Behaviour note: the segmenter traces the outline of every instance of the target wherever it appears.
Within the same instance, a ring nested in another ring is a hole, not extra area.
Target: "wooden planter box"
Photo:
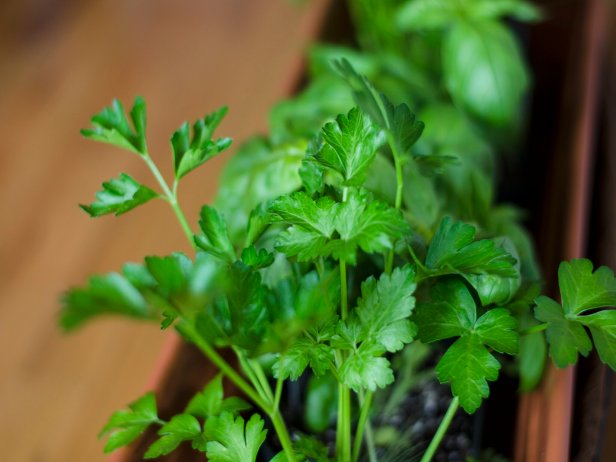
[[[594,157],[602,56],[607,22],[609,17],[607,4],[600,0],[545,0],[541,2],[548,14],[548,20],[529,29],[529,57],[535,76],[535,91],[532,98],[524,172],[526,197],[520,203],[531,213],[531,227],[535,234],[542,266],[549,277],[547,291],[554,294],[556,269],[561,260],[587,255],[591,192],[595,176]],[[515,460],[519,462],[556,462],[571,460],[573,456],[595,451],[599,444],[596,432],[571,439],[575,410],[574,405],[575,369],[558,370],[550,365],[540,390],[520,397],[515,444]],[[167,344],[148,388],[157,390],[161,415],[171,415],[181,409],[195,392],[216,373],[197,350],[174,339]],[[116,462],[137,462],[156,436],[154,432],[148,432],[129,449],[116,453],[112,460]],[[204,459],[189,447],[181,446],[179,450],[158,460],[188,462]],[[290,77],[292,89],[302,76],[302,69],[296,68]],[[325,21],[327,11],[323,8],[318,14],[314,14],[315,21]],[[602,377],[606,371],[600,365],[597,369]],[[613,175],[611,191],[616,192]],[[612,99],[616,102],[616,92],[613,87]],[[315,23],[315,36],[319,29]],[[503,419],[516,417],[503,415]]]

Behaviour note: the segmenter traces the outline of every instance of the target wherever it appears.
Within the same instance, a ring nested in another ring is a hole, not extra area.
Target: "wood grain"
[[[90,273],[117,270],[124,261],[138,261],[145,255],[189,248],[165,203],[152,203],[125,216],[90,220],[75,205],[91,201],[100,183],[124,171],[147,183],[154,184],[138,158],[79,138],[78,130],[86,125],[90,116],[116,96],[128,103],[139,93],[149,102],[149,144],[154,157],[164,165],[163,174],[170,174],[169,134],[185,119],[191,120],[226,103],[231,108],[219,132],[239,140],[267,127],[267,109],[292,89],[308,38],[315,35],[326,1],[312,1],[302,7],[281,0],[155,1],[92,0],[88,2],[64,2],[62,12],[39,32],[7,39],[3,33],[0,48],[0,140],[0,352],[0,454],[9,462],[102,461],[102,444],[94,437],[110,413],[141,394],[166,337],[153,325],[140,325],[120,320],[102,320],[70,336],[62,336],[56,325],[59,294],[70,285],[82,284]],[[199,206],[211,198],[224,157],[188,176],[179,194],[194,227]]]

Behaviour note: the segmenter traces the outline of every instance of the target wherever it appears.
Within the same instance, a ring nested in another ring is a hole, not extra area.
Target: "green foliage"
[[[158,196],[156,192],[146,186],[142,185],[137,182],[127,174],[122,173],[117,179],[113,179],[107,182],[103,183],[103,190],[96,194],[96,201],[89,205],[80,205],[81,208],[92,217],[97,217],[112,213],[117,216],[127,212],[141,205]]]
[[[129,125],[122,103],[116,99],[113,100],[111,106],[106,107],[99,113],[91,118],[91,122],[94,128],[80,131],[84,137],[97,141],[108,143],[136,153],[140,155],[147,155],[146,136],[145,132],[146,126],[146,107],[145,102],[141,97],[137,97],[130,112],[130,117],[133,127]]]
[[[201,436],[201,425],[195,417],[189,414],[180,414],[173,417],[170,422],[164,424],[158,432],[160,438],[149,447],[144,456],[145,459],[153,459],[168,454],[173,451],[184,441],[191,441]]]
[[[215,206],[203,205],[196,236],[181,208],[176,191],[183,177],[229,147],[230,139],[213,137],[226,113],[226,106],[189,125],[185,122],[171,137],[174,176],[168,184],[146,148],[144,101],[138,97],[128,117],[118,100],[91,119],[93,127],[83,135],[137,153],[154,175],[160,194],[124,174],[104,184],[94,203],[82,207],[89,215],[122,214],[158,196],[170,205],[195,252],[194,258],[180,253],[146,257],[143,264],[126,264],[121,272],[92,277],[86,286],[69,290],[63,298],[60,323],[68,331],[97,316],[112,314],[159,322],[163,330],[174,325],[180,335],[200,349],[221,372],[167,422],[158,419],[153,394],[148,394],[113,416],[102,432],[109,435],[106,452],[131,443],[151,424],[160,425],[158,437],[146,453],[147,459],[167,455],[185,441],[213,462],[253,462],[266,436],[263,419],[256,413],[246,422],[240,414],[254,405],[269,421],[283,450],[271,459],[277,462],[330,461],[331,451],[317,438],[289,431],[283,420],[288,381],[308,383],[304,409],[307,427],[318,434],[337,424],[335,461],[351,462],[363,448],[362,435],[369,435],[367,423],[374,414],[391,415],[411,389],[435,374],[468,413],[474,413],[489,394],[489,382],[497,380],[501,366],[500,355],[516,355],[522,391],[532,389],[541,380],[547,349],[558,366],[567,366],[596,348],[602,361],[616,369],[616,309],[616,281],[611,271],[581,259],[560,265],[559,276],[562,304],[539,294],[540,274],[530,237],[521,225],[522,213],[512,206],[496,204],[496,154],[514,144],[523,113],[519,110],[530,80],[515,38],[502,20],[535,21],[540,12],[524,0],[409,0],[359,1],[350,4],[361,49],[324,45],[312,49],[309,61],[311,78],[297,98],[278,104],[270,116],[271,134],[246,141],[224,170]],[[223,395],[223,374],[247,399]],[[425,365],[441,347],[444,352],[434,369]],[[367,454],[376,452],[366,437]],[[453,404],[446,425],[457,407]],[[370,408],[371,402],[388,404]]]
[[[171,143],[173,150],[175,175],[178,180],[213,157],[219,154],[225,150],[231,145],[231,138],[220,138],[216,140],[212,139],[213,133],[227,113],[227,107],[223,107],[195,122],[193,126],[193,133],[191,139],[189,125],[186,121],[171,137]]]
[[[264,422],[256,413],[246,423],[242,417],[234,417],[230,412],[223,412],[220,416],[211,418],[206,421],[204,432],[207,439],[206,452],[208,460],[212,462],[255,462],[258,450],[265,439],[267,431],[263,430]]]
[[[585,328],[589,329],[601,361],[609,365],[612,369],[616,368],[616,310],[604,310],[586,314],[587,311],[605,307],[616,307],[616,280],[612,271],[606,267],[601,267],[594,271],[592,263],[586,259],[575,259],[568,262],[561,263],[558,274],[562,305],[547,296],[541,296],[536,299],[535,317],[547,324],[547,337],[550,355],[558,367],[564,367],[577,363],[578,354],[585,356],[592,350],[593,344]]]
[[[101,431],[99,436],[109,436],[105,448],[105,453],[111,452],[117,449],[128,445],[136,439],[152,424],[161,424],[162,422],[157,416],[157,410],[155,398],[153,393],[149,392],[129,405],[129,409],[115,412]]]
[[[424,342],[432,342],[453,337],[459,337],[442,357],[436,367],[437,376],[441,383],[451,383],[453,394],[459,397],[461,406],[469,413],[473,413],[480,405],[482,400],[489,395],[488,381],[497,380],[500,365],[497,359],[489,352],[488,347],[500,353],[514,355],[518,353],[517,320],[505,308],[496,308],[488,311],[478,318],[474,299],[463,282],[456,278],[451,278],[440,282],[431,289],[429,301],[419,304],[415,318],[419,331],[419,338]]]

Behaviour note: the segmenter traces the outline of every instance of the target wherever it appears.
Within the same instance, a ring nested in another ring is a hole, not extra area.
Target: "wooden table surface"
[[[89,117],[116,96],[129,104],[138,93],[148,101],[148,126],[150,151],[168,176],[172,172],[168,136],[186,119],[192,120],[226,103],[231,109],[218,134],[240,140],[267,127],[267,109],[291,90],[300,69],[307,38],[315,35],[326,1],[313,0],[302,6],[286,0],[164,0],[10,1],[0,7],[0,26],[7,26],[12,18],[22,27],[4,28],[0,35],[0,365],[0,460],[10,462],[93,462],[105,460],[96,434],[111,413],[142,394],[167,334],[161,334],[157,327],[113,319],[101,320],[67,337],[57,328],[58,296],[70,285],[83,284],[90,273],[118,270],[124,261],[139,261],[145,256],[189,248],[167,204],[153,202],[124,216],[89,219],[76,205],[91,202],[101,183],[124,171],[152,186],[154,182],[137,156],[80,138],[78,130],[88,125]],[[212,198],[223,157],[187,177],[179,193],[192,226],[196,226],[199,206]]]

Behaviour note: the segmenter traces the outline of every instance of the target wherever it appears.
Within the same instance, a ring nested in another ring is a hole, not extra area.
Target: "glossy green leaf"
[[[579,314],[590,309],[609,306],[616,307],[616,279],[612,270],[603,266],[593,272],[593,264],[587,259],[574,259],[569,262],[562,262],[559,267],[558,274],[559,283],[562,299],[562,305],[566,314]]]
[[[362,296],[358,301],[358,305],[355,311],[364,329],[364,340],[370,342],[376,342],[390,352],[395,352],[401,350],[405,344],[410,343],[416,333],[416,326],[408,320],[415,305],[415,300],[413,296],[416,286],[414,282],[414,270],[409,264],[402,268],[396,268],[390,275],[384,274],[377,280],[372,277],[363,282],[361,288]]]
[[[447,26],[456,20],[458,6],[449,0],[415,0],[404,3],[399,10],[396,16],[396,24],[401,30],[408,31],[415,31],[441,29]]]
[[[530,2],[522,0],[474,0],[467,3],[467,10],[471,16],[479,18],[496,19],[504,17],[511,17],[524,22],[534,22],[542,19],[541,10],[536,6]]]
[[[468,289],[459,278],[448,278],[438,283],[431,288],[428,300],[418,303],[414,318],[419,328],[419,337],[423,343],[427,343],[463,335],[473,327],[476,321],[476,309],[475,302]]]
[[[423,122],[415,121],[415,116],[405,103],[394,105],[385,95],[378,92],[365,76],[357,73],[349,61],[344,58],[334,63],[339,73],[343,76],[353,91],[353,96],[357,104],[379,127],[388,132],[396,146],[400,155],[406,154],[410,148],[419,138],[424,128]]]
[[[461,222],[455,222],[449,217],[444,217],[441,222],[437,231],[429,247],[426,259],[426,266],[433,270],[445,270],[449,269],[453,272],[472,274],[493,274],[505,277],[517,277],[515,266],[516,260],[502,248],[497,246],[494,241],[486,239],[475,241],[475,227]]]
[[[92,217],[97,217],[112,213],[117,216],[127,212],[141,205],[158,196],[156,192],[146,186],[140,184],[128,175],[123,173],[117,178],[103,183],[103,190],[96,193],[96,201],[89,205],[80,205],[81,208]]]
[[[499,362],[489,352],[483,345],[478,336],[472,334],[460,338],[449,348],[436,367],[437,376],[441,383],[451,383],[452,391],[454,395],[459,397],[461,405],[468,414],[473,413],[478,409],[483,399],[489,397],[489,390],[488,381],[493,381],[497,379],[500,366]]]
[[[274,376],[277,378],[296,380],[301,376],[305,369],[309,366],[316,376],[321,376],[333,365],[334,357],[334,352],[332,348],[326,344],[318,342],[313,339],[304,337],[296,340],[291,347],[280,355],[273,367]]]
[[[585,324],[589,328],[592,335],[593,341],[602,362],[608,365],[612,370],[616,370],[616,310],[606,310],[578,318],[581,323]]]
[[[186,407],[185,413],[204,419],[221,414],[223,412],[230,412],[234,414],[251,408],[250,404],[238,397],[224,398],[222,380],[222,375],[219,374],[207,383],[204,389],[195,395]]]
[[[246,424],[242,417],[234,417],[230,412],[224,412],[218,417],[209,418],[205,423],[204,432],[208,440],[206,456],[210,462],[255,462],[259,449],[266,437],[267,431],[263,429],[265,422],[255,413]]]
[[[214,131],[221,122],[227,112],[227,107],[223,107],[195,122],[193,126],[193,133],[191,139],[189,126],[186,122],[174,133],[171,139],[171,144],[173,148],[175,175],[178,180],[213,157],[219,154],[228,148],[231,144],[231,138],[221,138],[214,140],[212,138]]]
[[[388,360],[382,356],[384,352],[383,346],[372,344],[362,344],[358,350],[351,352],[350,356],[346,359],[340,368],[339,372],[340,380],[348,387],[357,392],[363,389],[374,391],[378,388],[384,388],[394,382],[394,376]]]
[[[550,356],[554,361],[557,366],[562,368],[576,363],[578,358],[578,352],[586,357],[592,348],[592,344],[583,326],[576,321],[565,317],[562,307],[556,302],[550,298],[543,296],[539,296],[535,301],[537,305],[535,312],[536,319],[548,323],[546,335],[550,348],[549,347]]]
[[[236,258],[235,251],[227,230],[226,222],[216,209],[206,205],[202,207],[200,216],[201,218],[199,222],[203,235],[195,236],[195,242],[197,246],[209,253],[229,263],[235,262]]]
[[[126,277],[118,273],[112,273],[102,276],[92,276],[85,288],[74,288],[65,293],[62,299],[62,308],[60,314],[60,325],[67,331],[73,330],[92,318],[109,314],[126,316],[139,319],[154,319],[155,313],[150,307],[140,292],[128,281]]]
[[[330,122],[323,127],[321,133],[324,144],[315,158],[322,166],[342,176],[344,186],[358,186],[363,184],[369,167],[374,159],[378,146],[377,131],[368,118],[357,108],[353,108],[347,115],[339,114],[335,122]]]
[[[146,108],[145,101],[139,95],[135,100],[134,104],[130,112],[130,116],[133,126],[131,127],[126,116],[122,103],[116,99],[113,100],[111,105],[105,108],[98,114],[92,117],[91,122],[94,128],[81,130],[81,134],[85,137],[93,140],[112,144],[121,148],[129,150],[143,156],[147,154],[146,137],[145,131],[146,127]]]
[[[523,97],[528,87],[529,79],[517,44],[511,32],[498,22],[490,20],[457,21],[452,29],[446,34],[443,45],[443,70],[446,87],[455,101],[477,117],[497,126],[506,127],[516,122]]]
[[[153,459],[170,453],[176,449],[182,442],[201,438],[201,425],[195,417],[189,414],[180,414],[174,416],[168,423],[164,424],[158,432],[159,439],[154,442],[148,449],[144,455],[144,459]]]
[[[150,425],[163,423],[157,418],[157,408],[154,393],[150,392],[128,405],[129,409],[115,412],[100,432],[99,437],[108,435],[108,439],[104,449],[105,453],[111,452],[121,447],[126,446],[138,438]]]

